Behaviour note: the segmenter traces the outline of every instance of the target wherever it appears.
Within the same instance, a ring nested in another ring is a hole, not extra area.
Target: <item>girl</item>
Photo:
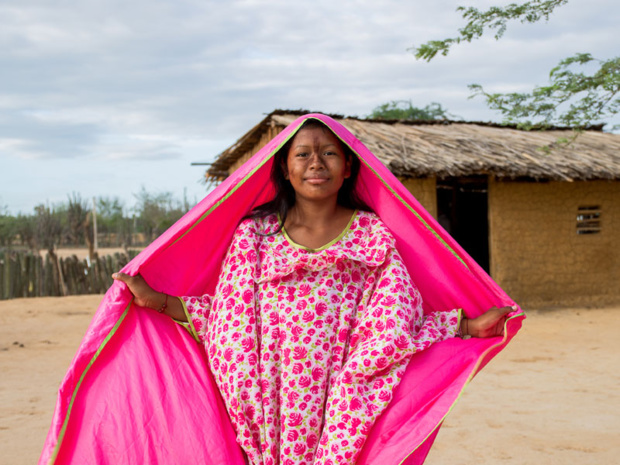
[[[421,294],[411,278],[387,226],[354,194],[360,161],[327,126],[316,120],[308,120],[275,156],[271,177],[276,190],[275,199],[257,208],[237,227],[221,269],[214,294],[176,298],[156,291],[141,277],[116,272],[113,277],[127,285],[137,306],[152,308],[186,324],[191,333],[205,348],[210,369],[222,395],[240,446],[251,464],[354,464],[373,425],[389,404],[412,355],[440,341],[458,336],[493,337],[502,335],[506,317],[513,307],[494,308],[473,319],[464,318],[458,309],[423,314]]]

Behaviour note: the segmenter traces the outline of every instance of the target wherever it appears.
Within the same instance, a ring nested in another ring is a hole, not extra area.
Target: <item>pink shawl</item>
[[[164,315],[133,307],[130,293],[123,284],[115,282],[104,298],[61,385],[52,423],[39,464],[199,463],[242,465],[244,460],[217,389],[208,370],[204,351],[183,328]],[[491,307],[515,304],[437,223],[392,174],[361,142],[339,123],[319,113],[298,118],[125,267],[122,271],[131,274],[141,273],[154,288],[174,295],[201,295],[214,290],[220,265],[233,233],[242,216],[274,195],[268,178],[274,154],[295,133],[307,117],[321,120],[360,157],[361,165],[357,188],[361,198],[378,214],[396,238],[398,248],[424,298],[426,311],[461,308],[472,318]],[[504,337],[445,341],[414,357],[389,407],[374,426],[361,454],[358,464],[422,464],[444,419],[472,377],[506,346],[521,326],[525,314],[515,311],[506,323]]]

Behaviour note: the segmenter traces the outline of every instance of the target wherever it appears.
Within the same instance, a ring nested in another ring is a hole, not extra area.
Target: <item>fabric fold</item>
[[[245,461],[220,396],[207,366],[207,356],[186,330],[159,313],[135,307],[124,284],[116,282],[106,294],[61,385],[53,418],[39,464],[200,463],[241,465]],[[515,304],[418,203],[379,160],[343,126],[325,115],[313,114],[297,119],[131,262],[121,271],[134,275],[140,272],[154,288],[175,296],[213,294],[220,267],[233,234],[245,214],[274,196],[269,177],[274,154],[298,129],[310,117],[322,121],[360,158],[361,166],[356,191],[391,231],[401,257],[424,299],[424,312],[461,307],[466,315],[473,318],[489,308]],[[525,316],[516,311],[507,323],[503,338],[461,340],[451,338],[413,356],[389,405],[370,432],[358,463],[422,464],[442,422],[470,379],[512,340]],[[369,257],[360,252],[360,259],[379,263],[382,257]]]

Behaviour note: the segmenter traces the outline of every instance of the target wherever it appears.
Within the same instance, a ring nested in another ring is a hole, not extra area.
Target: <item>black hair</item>
[[[295,137],[294,135],[275,153],[270,176],[276,192],[274,199],[255,208],[244,218],[262,218],[277,213],[281,222],[279,227],[274,234],[280,231],[286,220],[289,211],[295,204],[295,192],[290,182],[286,179],[284,171],[289,150]],[[338,194],[337,201],[338,205],[352,209],[370,211],[369,207],[360,199],[355,191],[355,186],[361,163],[355,153],[337,137],[346,160],[351,162],[350,176],[344,180]],[[315,119],[307,119],[297,131],[309,128],[318,128],[332,132],[330,128],[320,121]]]

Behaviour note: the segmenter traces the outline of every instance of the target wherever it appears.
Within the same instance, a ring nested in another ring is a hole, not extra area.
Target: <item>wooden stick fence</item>
[[[87,259],[81,260],[74,255],[66,258],[58,258],[57,262],[48,254],[44,259],[39,255],[21,251],[0,251],[0,300],[25,297],[56,296],[104,293],[112,284],[111,274],[126,265],[130,259],[136,255],[137,251],[130,251],[129,255],[124,253],[119,253],[98,258],[90,263]]]

